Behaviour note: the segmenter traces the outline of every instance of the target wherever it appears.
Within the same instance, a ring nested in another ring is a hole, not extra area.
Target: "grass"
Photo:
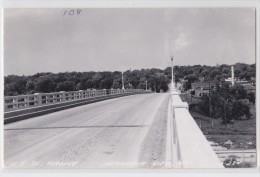
[[[250,110],[252,115],[251,119],[247,120],[235,120],[233,124],[227,124],[227,126],[223,125],[222,121],[221,119],[217,119],[202,115],[200,113],[194,112],[190,112],[192,116],[195,120],[208,140],[213,141],[220,144],[220,145],[229,140],[231,140],[233,143],[232,149],[255,149],[256,147],[256,109],[254,104],[249,105],[251,106]],[[186,95],[181,95],[183,101],[188,101],[189,104],[190,102],[190,96],[186,97]],[[193,103],[199,101],[199,99],[197,98],[192,98]]]
[[[204,134],[205,136],[206,134],[207,139],[215,142],[220,144],[229,140],[231,140],[234,144],[234,149],[238,149],[242,148],[247,149],[255,149],[256,147],[256,121],[255,117],[252,116],[252,118],[248,120],[240,120],[234,121],[234,123],[233,124],[229,124],[226,126],[222,124],[222,120],[220,119],[216,119],[201,115],[201,114],[193,112],[191,112],[192,117],[193,117]]]

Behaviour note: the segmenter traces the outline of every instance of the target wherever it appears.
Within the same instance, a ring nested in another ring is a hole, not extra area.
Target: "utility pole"
[[[124,91],[125,87],[124,89],[124,83],[123,70],[122,73],[122,88]]]
[[[190,91],[191,100],[191,104],[192,102],[192,93]]]
[[[146,92],[147,90],[147,80],[145,81],[146,85]]]
[[[223,99],[224,101],[224,105],[223,103],[224,109],[224,122],[226,128],[227,126],[227,122],[226,109],[226,101],[227,100]]]
[[[171,59],[172,65],[171,69],[172,77],[172,86],[174,86],[175,80],[174,82],[173,69],[173,54],[171,54]]]

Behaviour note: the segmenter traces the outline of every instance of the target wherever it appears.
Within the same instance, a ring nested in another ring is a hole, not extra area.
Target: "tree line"
[[[92,72],[79,72],[47,73],[38,73],[34,75],[26,76],[9,75],[4,77],[4,95],[9,96],[38,93],[46,93],[64,91],[72,91],[92,89],[115,89],[122,88],[122,73],[118,71],[112,72],[108,71],[102,72]],[[168,90],[169,78],[164,74],[164,70],[156,69],[142,69],[140,70],[134,70],[132,71],[128,70],[124,72],[124,85],[125,89],[131,88],[140,89],[146,89],[146,80],[147,82],[147,87],[153,91],[158,92],[162,91],[166,92]]]
[[[223,65],[210,66],[202,65],[204,66],[199,65],[189,66],[175,66],[174,68],[176,75],[175,74],[176,80],[176,81],[180,81],[180,79],[184,79],[186,81],[184,85],[183,84],[184,90],[188,90],[191,89],[191,83],[193,83],[199,81],[213,81],[217,83],[222,83],[226,79],[230,77],[231,77],[231,65],[221,64]],[[236,78],[240,80],[245,80],[253,82],[255,82],[256,72],[256,64],[251,64],[237,63],[233,65],[234,67],[234,73]],[[171,68],[167,68],[167,73],[169,73]]]
[[[63,91],[85,90],[90,88],[97,89],[112,89],[122,88],[122,73],[118,71],[110,72],[112,71],[97,72],[92,71],[88,72],[69,72],[53,73],[49,72],[45,73],[39,73],[27,76],[9,75],[4,77],[4,95],[9,96],[25,94],[31,94],[40,92],[45,93]],[[164,69],[151,68],[153,69],[128,70],[124,72],[124,84],[125,88],[132,88],[145,89],[147,80],[148,89],[157,92],[167,92],[171,77],[171,68],[168,67]],[[224,81],[224,79],[231,76],[230,67],[232,66],[223,64],[224,65],[208,66],[204,65],[184,66],[174,66],[174,74],[177,82],[182,80],[186,81],[184,86],[186,90],[191,88],[191,83],[194,82],[204,80],[204,81],[213,80],[220,82]],[[235,76],[240,79],[253,80],[255,77],[255,64],[250,65],[242,63],[237,63],[234,65],[235,71]]]

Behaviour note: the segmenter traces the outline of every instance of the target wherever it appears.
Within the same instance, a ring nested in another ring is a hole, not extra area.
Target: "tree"
[[[223,124],[227,124],[233,122],[232,120],[237,119],[235,120],[244,119],[242,118],[250,119],[251,118],[250,107],[248,103],[246,102],[245,98],[247,95],[245,91],[243,86],[235,85],[237,86],[231,87],[230,88],[229,84],[222,83],[222,85],[217,85],[217,89],[212,91],[210,95],[211,102],[209,103],[209,99],[208,96],[206,96],[202,97],[202,99],[197,105],[201,114],[208,116],[209,116],[209,104],[210,104],[211,110],[211,116],[215,117],[216,118],[220,118],[223,120]],[[253,93],[252,96],[252,100],[253,98]]]
[[[40,76],[36,83],[36,90],[39,92],[46,93],[53,92],[55,90],[56,86],[56,84],[54,82],[52,77],[50,76],[52,75],[43,75],[45,76]]]
[[[58,83],[55,90],[58,91],[75,91],[76,89],[75,90],[76,87],[75,83],[71,81],[66,81]]]
[[[245,89],[244,90],[244,86],[240,85],[236,85],[230,88],[230,92],[232,95],[233,96],[237,99],[246,99],[247,97],[247,93]]]
[[[115,89],[121,89],[122,87],[122,83],[121,79],[116,79],[113,81],[112,88]]]
[[[99,72],[95,74],[92,78],[93,87],[97,89],[101,88],[100,87],[100,83],[103,77],[101,73],[99,73]]]
[[[112,76],[111,72],[104,72],[102,73],[103,77],[103,78],[100,82],[99,86],[101,86],[98,88],[103,89],[110,89],[112,87],[113,83],[113,74]]]
[[[26,93],[28,94],[32,94],[36,92],[35,86],[36,88],[36,83],[32,80],[28,80],[26,84]]]
[[[14,87],[14,83],[8,83],[10,84],[6,84],[4,87],[4,95],[7,96],[15,96],[19,94],[16,90],[15,85]]]
[[[250,91],[247,95],[247,99],[251,102],[255,104],[255,93],[251,92]]]
[[[232,113],[232,117],[235,119],[243,119],[241,118],[246,117],[248,119],[252,118],[251,117],[250,108],[249,104],[241,100],[236,100],[233,102]]]
[[[149,86],[152,90],[152,91],[159,92],[162,90],[162,91],[166,92],[168,89],[169,80],[165,74],[163,73],[162,73],[157,72],[152,75],[151,76],[148,80]]]
[[[184,90],[188,90],[191,89],[191,83],[192,83],[198,80],[198,76],[197,78],[196,75],[192,74],[190,74],[186,76],[185,79],[187,81],[184,88],[186,89]]]
[[[12,75],[9,77],[5,77],[5,87],[6,91],[3,93],[10,95],[17,95],[24,94],[26,93],[26,89],[27,79],[25,76],[16,76]]]
[[[207,96],[203,96],[201,102],[197,105],[200,111],[200,113],[202,113],[204,115],[209,116],[209,97]]]
[[[140,89],[146,89],[146,79],[147,78],[144,77],[140,78],[140,81],[137,88]]]

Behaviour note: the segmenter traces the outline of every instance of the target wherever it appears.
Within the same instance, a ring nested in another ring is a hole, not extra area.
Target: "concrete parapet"
[[[130,95],[148,93],[153,93],[151,92],[129,92],[131,93],[113,94],[106,95],[94,97],[89,97],[77,99],[63,101],[52,103],[54,104],[42,104],[41,106],[37,105],[31,107],[27,107],[23,109],[17,109],[10,111],[4,113],[4,124],[10,123],[26,119],[31,118],[50,113],[79,106],[109,99],[126,96]],[[16,100],[18,100],[17,99],[16,95],[15,97],[10,97],[11,101]],[[61,92],[65,95],[64,97],[66,100],[66,96],[65,94],[68,92]],[[35,97],[39,96],[38,94],[34,94],[36,95],[32,95]],[[67,95],[67,98],[72,97],[69,95]],[[32,100],[33,103],[37,100]]]
[[[187,102],[182,102],[178,104],[173,104],[173,108],[175,109],[176,108],[187,108],[185,109],[189,110],[189,106]]]
[[[174,119],[173,123],[176,130],[171,130],[176,132],[176,139],[174,142],[176,143],[175,147],[177,148],[175,155],[180,157],[180,167],[183,168],[224,168],[221,162],[203,134],[195,121],[189,112],[189,108],[188,103],[182,101],[179,96],[180,92],[175,89],[171,89],[171,103],[173,115],[172,119]]]
[[[10,96],[5,96],[4,99],[4,112],[8,112],[16,110],[31,108],[38,106],[53,104],[55,104],[61,102],[66,102],[68,101],[82,99],[96,97],[104,96],[108,94],[114,95],[112,94],[131,93],[151,93],[151,91],[148,91],[140,89],[127,89],[127,91],[120,89],[109,89],[107,90],[88,90],[70,91],[66,92],[64,91],[49,93],[38,93],[26,95]]]
[[[176,127],[178,134],[178,143],[179,151],[181,155],[181,163],[183,168],[223,168],[223,166],[219,159],[213,150],[205,137],[199,128],[187,109],[181,108],[175,108],[174,111],[175,117]]]

